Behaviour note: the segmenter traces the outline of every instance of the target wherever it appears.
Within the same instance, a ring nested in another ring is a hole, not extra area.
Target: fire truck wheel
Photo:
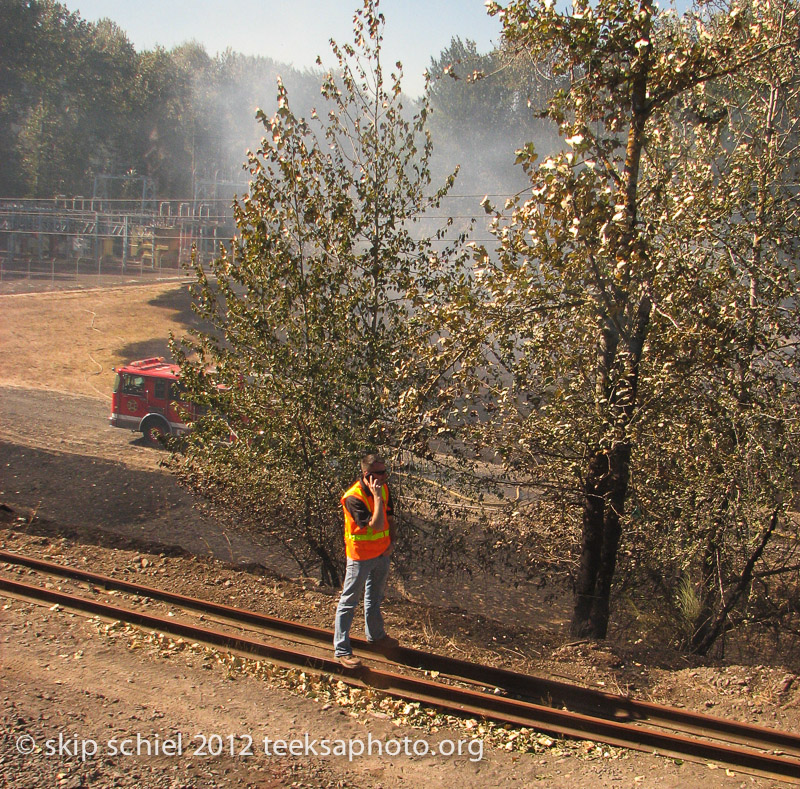
[[[154,418],[149,418],[144,421],[142,428],[143,435],[146,443],[151,446],[163,446],[164,438],[169,435],[169,430],[167,425],[162,420]]]

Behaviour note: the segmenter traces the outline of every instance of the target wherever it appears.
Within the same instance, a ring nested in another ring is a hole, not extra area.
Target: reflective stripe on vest
[[[381,497],[384,503],[383,518],[384,523],[382,531],[375,531],[370,527],[358,527],[345,504],[345,500],[353,495],[365,504],[370,514],[374,513],[372,497],[365,497],[359,480],[342,495],[341,502],[343,507],[345,524],[345,545],[348,558],[359,560],[373,558],[380,555],[390,546],[390,533],[386,506],[388,502],[388,487],[384,484],[381,489]]]
[[[350,534],[345,538],[354,541],[374,541],[389,536],[389,531],[387,528],[385,531],[379,532],[369,532],[365,534]]]

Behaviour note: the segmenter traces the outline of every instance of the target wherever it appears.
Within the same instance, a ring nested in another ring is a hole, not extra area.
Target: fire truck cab
[[[178,377],[180,366],[165,362],[163,357],[154,357],[137,361],[115,368],[116,375],[112,399],[111,414],[109,418],[111,426],[142,432],[147,443],[154,446],[160,444],[163,437],[182,434],[190,428],[187,422],[195,413],[195,407],[182,399],[182,391]]]

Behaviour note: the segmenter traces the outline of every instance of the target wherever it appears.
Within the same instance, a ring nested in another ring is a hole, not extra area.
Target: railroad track
[[[181,608],[187,615],[198,614],[205,620],[203,625],[133,610],[102,601],[0,577],[0,590],[20,597],[48,602],[266,659],[282,665],[333,674],[349,685],[373,687],[409,700],[423,702],[454,714],[476,716],[500,722],[532,728],[552,735],[583,739],[692,760],[727,765],[749,773],[800,784],[800,735],[672,708],[401,646],[383,654],[363,639],[353,638],[354,651],[369,662],[356,671],[344,669],[331,655],[332,631],[173,593],[1,550],[0,561],[41,573],[154,600]],[[216,630],[206,626],[209,617],[217,623]],[[432,673],[441,681],[434,682],[427,677]],[[252,631],[243,636],[241,629]]]

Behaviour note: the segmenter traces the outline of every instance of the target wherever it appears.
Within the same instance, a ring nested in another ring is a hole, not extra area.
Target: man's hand
[[[365,475],[365,481],[373,496],[373,511],[369,526],[374,529],[378,528],[383,521],[384,515],[384,506],[383,499],[381,494],[382,490],[382,484],[377,476],[371,475]]]
[[[377,477],[370,475],[366,477],[366,481],[369,488],[372,493],[376,498],[380,498],[382,488],[382,484]]]

